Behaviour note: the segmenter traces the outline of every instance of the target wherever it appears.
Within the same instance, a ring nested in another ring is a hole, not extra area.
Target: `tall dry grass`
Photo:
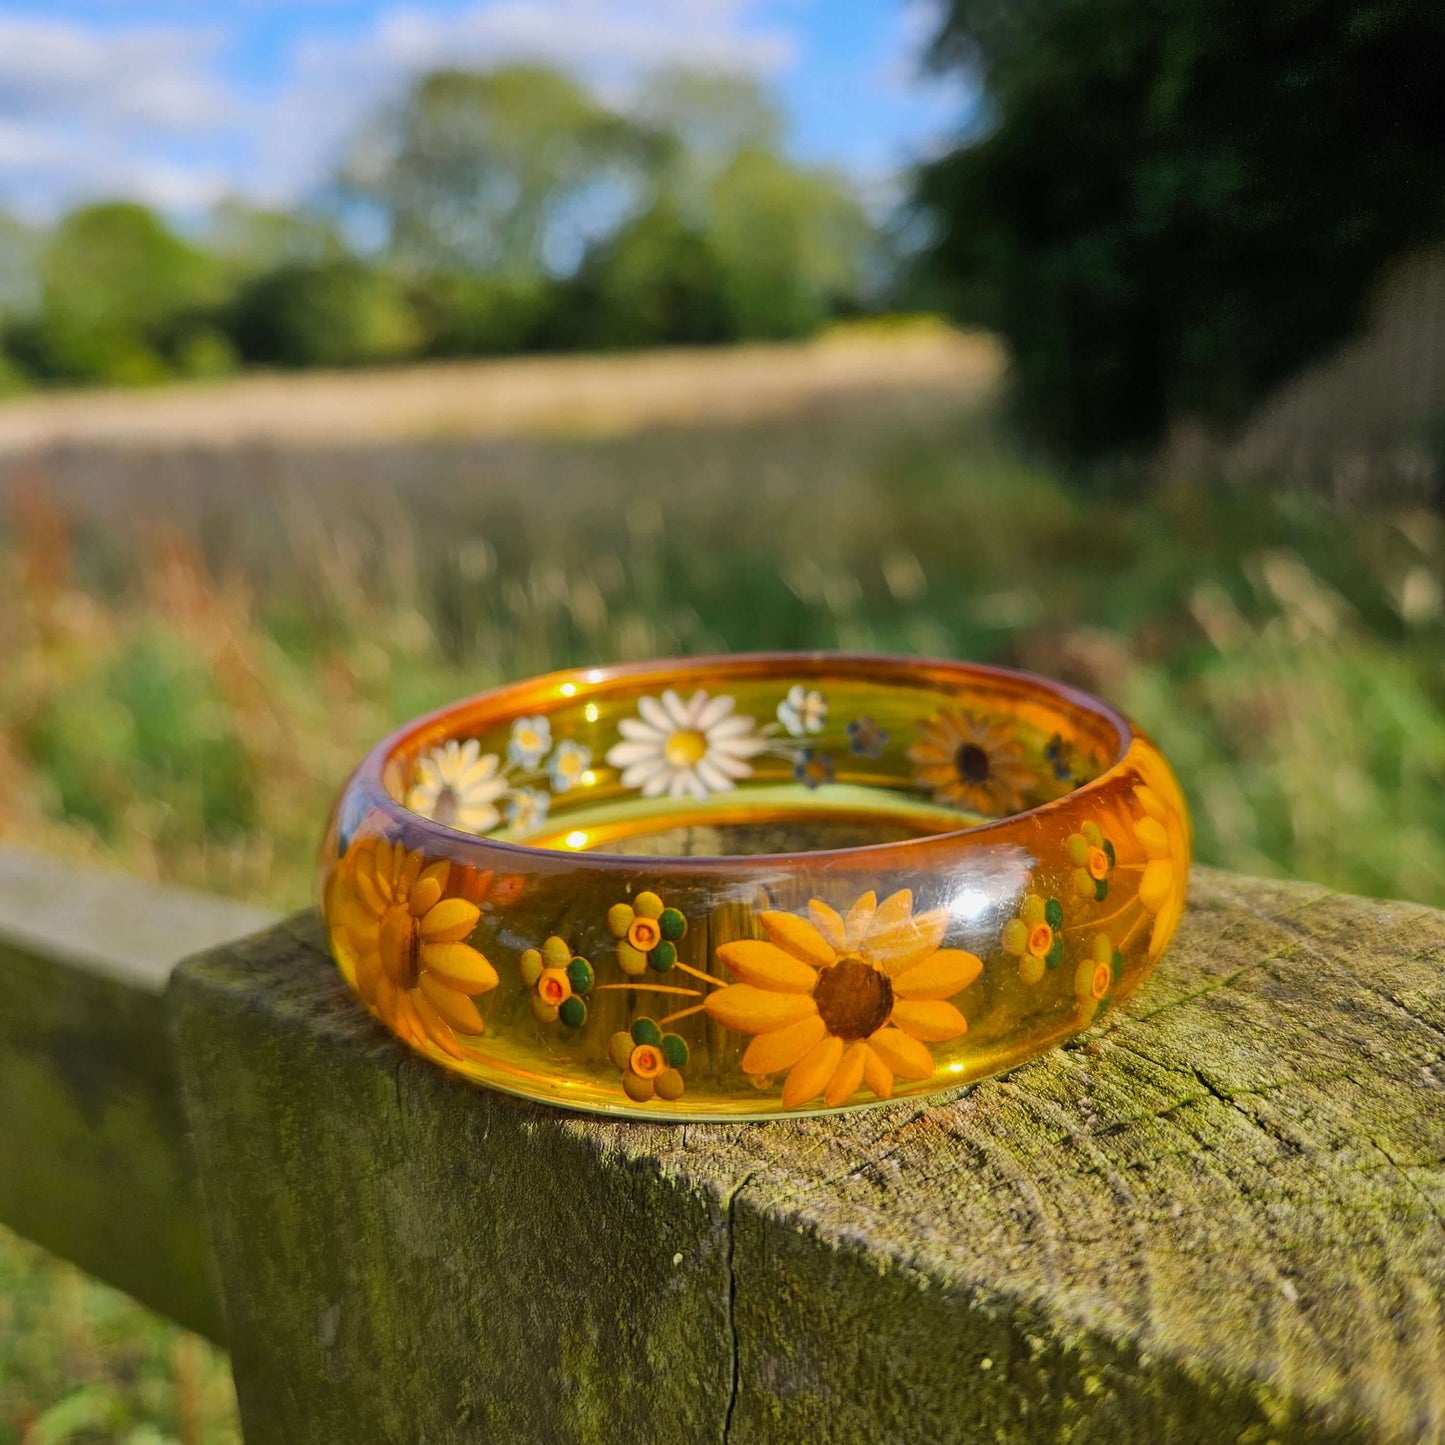
[[[130,869],[292,906],[306,901],[311,848],[329,797],[363,747],[404,717],[494,682],[571,663],[719,649],[841,647],[969,656],[1036,667],[1103,692],[1134,712],[1175,757],[1195,809],[1200,856],[1231,867],[1316,878],[1339,887],[1445,903],[1444,543],[1440,518],[1419,508],[1351,516],[1298,494],[1189,486],[1133,501],[1085,499],[1000,439],[984,410],[941,397],[893,398],[745,425],[666,429],[607,440],[408,445],[365,452],[193,453],[164,460],[73,452],[10,481],[11,511],[0,576],[14,603],[0,617],[0,833],[110,860]]]

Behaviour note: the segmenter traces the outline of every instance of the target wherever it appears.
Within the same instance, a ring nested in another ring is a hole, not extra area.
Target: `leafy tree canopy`
[[[40,261],[44,307],[70,315],[77,323],[99,327],[128,326],[150,331],[159,328],[183,311],[204,306],[219,294],[220,277],[214,259],[177,236],[148,208],[131,202],[108,202],[84,207],[68,214],[48,237]]]
[[[179,355],[192,351],[206,313],[223,294],[223,277],[215,259],[177,236],[150,210],[131,202],[108,202],[83,207],[67,215],[46,238],[39,257],[40,308],[19,348],[41,374],[79,379],[131,383],[158,380],[171,372]]]
[[[845,180],[828,171],[801,168],[765,149],[743,149],[716,178],[711,194],[711,233],[724,267],[728,299],[742,336],[781,337],[811,331],[842,299],[857,297],[872,231],[864,212]]]
[[[696,221],[707,206],[706,188],[744,151],[783,152],[783,118],[774,100],[754,79],[741,75],[678,67],[662,71],[644,86],[633,113],[649,143],[651,180],[655,188],[666,193],[673,204],[692,211]]]
[[[342,175],[344,189],[377,205],[386,219],[391,249],[400,261],[417,270],[489,271],[510,277],[546,271],[555,231],[589,201],[604,205],[606,189],[639,161],[643,145],[638,128],[598,103],[585,89],[556,71],[532,66],[513,66],[486,73],[440,70],[417,79],[399,107],[383,111],[356,139]]]
[[[335,216],[311,209],[288,211],[254,206],[230,197],[213,208],[205,239],[209,250],[226,264],[235,276],[253,276],[285,266],[311,265],[340,259],[348,254],[348,247]]]
[[[0,318],[31,314],[39,304],[40,292],[38,270],[41,236],[36,230],[10,214],[0,211]]]
[[[1012,346],[1021,412],[1039,435],[1080,456],[1152,445],[1177,414],[1232,424],[1293,369],[1345,335],[1358,322],[1369,283],[1398,251],[1445,234],[1445,9],[1424,0],[1169,0],[949,0],[933,52],[937,65],[959,71],[982,89],[982,121],[954,150],[921,172],[917,198],[934,227],[933,259],[971,316],[999,326]]]

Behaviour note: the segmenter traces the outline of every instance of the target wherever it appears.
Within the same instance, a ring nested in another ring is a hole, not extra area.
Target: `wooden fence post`
[[[183,964],[171,985],[172,1022],[216,1257],[248,1445],[493,1442],[833,1442],[1445,1440],[1445,914],[1197,869],[1191,911],[1166,962],[1120,1015],[1078,1046],[930,1107],[906,1102],[839,1118],[759,1124],[665,1126],[574,1118],[468,1087],[406,1053],[349,999],[309,916]]]

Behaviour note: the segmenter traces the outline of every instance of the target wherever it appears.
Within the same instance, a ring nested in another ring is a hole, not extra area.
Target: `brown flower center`
[[[416,985],[419,973],[419,932],[416,921],[407,906],[401,902],[389,906],[381,918],[378,931],[379,949],[384,970],[398,988],[409,989]]]
[[[628,942],[636,949],[642,952],[648,952],[655,948],[661,939],[660,927],[654,919],[639,916],[635,918],[628,930]]]
[[[438,793],[432,816],[434,821],[445,826],[454,826],[459,814],[459,798],[455,789],[450,785],[446,785]]]
[[[885,1023],[893,1007],[893,992],[890,980],[880,971],[860,958],[849,956],[822,970],[815,986],[813,996],[820,1015],[831,1035],[849,1041],[868,1037]]]
[[[537,985],[537,991],[544,1003],[551,1005],[559,1005],[571,996],[571,986],[565,971],[557,968],[544,969]]]
[[[989,779],[991,771],[990,759],[986,751],[976,743],[966,741],[957,748],[954,758],[955,767],[961,779],[974,784],[982,784]]]
[[[630,1055],[629,1068],[640,1077],[650,1079],[655,1077],[662,1072],[665,1066],[665,1060],[660,1050],[652,1045],[637,1045]]]
[[[1037,957],[1043,957],[1047,955],[1053,943],[1053,931],[1048,923],[1039,923],[1030,932],[1028,944],[1029,951]]]

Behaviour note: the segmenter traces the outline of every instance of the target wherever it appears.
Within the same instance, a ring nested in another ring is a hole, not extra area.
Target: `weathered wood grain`
[[[1324,1441],[1445,1440],[1445,914],[1196,869],[1193,904],[1171,955],[1123,1012],[1078,1046],[930,1107],[899,1103],[839,1118],[763,1124],[666,1126],[573,1118],[471,1088],[406,1053],[349,1001],[309,918],[186,963],[171,984],[175,1032],[222,1280],[227,1324],[248,1442],[639,1441]]]
[[[172,966],[185,954],[255,929],[271,920],[263,911],[178,889],[164,888],[7,848],[0,856],[0,1221],[192,1328],[221,1339],[220,1310],[166,1027],[163,991]]]

